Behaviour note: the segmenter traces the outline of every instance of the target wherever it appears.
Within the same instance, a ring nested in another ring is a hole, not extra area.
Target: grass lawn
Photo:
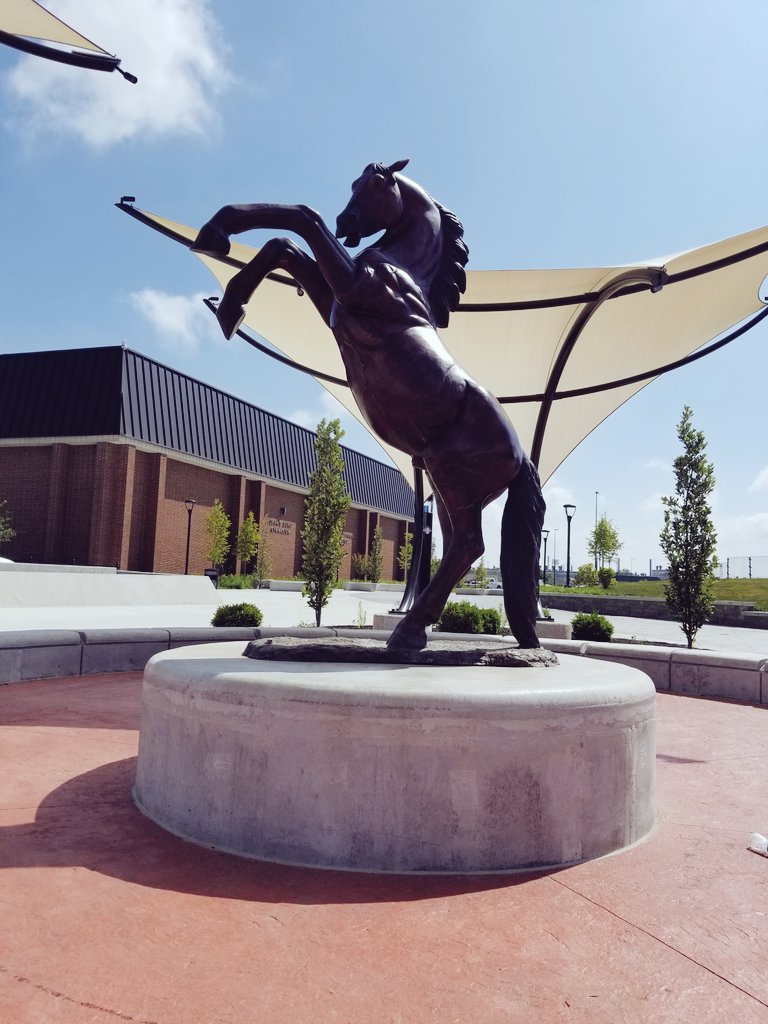
[[[760,610],[768,610],[768,579],[723,579],[714,581],[714,595],[716,600],[740,601],[754,603]],[[645,597],[664,599],[664,581],[639,581],[630,583],[616,582],[607,593],[599,587],[590,587],[570,588],[571,592],[585,594]],[[540,588],[542,596],[548,593],[569,593],[568,589],[560,586],[556,587],[548,585]]]

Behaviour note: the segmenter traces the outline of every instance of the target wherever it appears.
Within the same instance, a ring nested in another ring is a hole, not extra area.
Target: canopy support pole
[[[548,419],[561,377],[580,336],[593,316],[604,302],[629,285],[644,285],[654,292],[660,291],[666,279],[666,271],[662,268],[647,268],[627,271],[619,275],[600,289],[596,297],[583,307],[568,332],[548,379],[538,416],[530,456],[531,460],[538,468]]]

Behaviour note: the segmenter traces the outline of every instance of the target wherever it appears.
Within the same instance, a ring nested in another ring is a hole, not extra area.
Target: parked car
[[[488,581],[487,589],[503,589],[503,585],[501,580],[497,580],[492,577]]]

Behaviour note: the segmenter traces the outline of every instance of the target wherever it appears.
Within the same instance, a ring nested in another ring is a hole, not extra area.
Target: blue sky
[[[747,0],[727,5],[703,0],[652,0],[640,6],[619,0],[542,0],[536,5],[496,2],[328,0],[324,3],[157,0],[48,0],[49,8],[118,56],[141,81],[134,87],[118,77],[57,66],[0,47],[0,174],[3,202],[1,347],[9,352],[125,343],[136,350],[306,426],[341,412],[312,380],[280,367],[237,342],[225,343],[199,298],[215,292],[211,278],[195,258],[124,216],[111,205],[124,194],[136,195],[137,205],[191,224],[201,223],[225,202],[306,202],[332,221],[347,201],[350,183],[368,161],[410,158],[408,174],[461,217],[470,249],[469,269],[596,266],[633,262],[705,244],[768,223],[766,186],[764,4]],[[660,562],[661,495],[673,493],[671,463],[678,451],[675,429],[685,403],[706,435],[718,482],[713,504],[719,556],[768,555],[768,454],[764,438],[768,329],[763,325],[710,358],[654,382],[593,433],[560,468],[547,486],[547,522],[561,562],[565,553],[564,501],[574,502],[572,562],[586,561],[585,539],[597,509],[611,518],[623,540],[622,565],[639,570]],[[348,444],[379,458],[380,451],[363,429],[342,414]],[[490,509],[485,527],[489,562],[498,555],[498,510]],[[269,236],[253,234],[244,239],[257,245]]]

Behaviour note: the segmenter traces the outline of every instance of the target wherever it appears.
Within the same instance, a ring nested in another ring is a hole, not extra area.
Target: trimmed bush
[[[611,642],[614,630],[614,626],[606,617],[596,612],[591,613],[577,613],[572,620],[572,638],[576,640],[589,640],[601,642]]]
[[[585,563],[576,570],[573,581],[575,586],[597,586],[599,579],[598,573],[591,563]]]
[[[598,577],[600,585],[604,590],[608,590],[615,582],[616,574],[612,567],[601,567],[598,571]]]
[[[447,603],[438,624],[438,629],[444,632],[500,634],[502,625],[501,617],[497,609],[483,609],[467,600]]]
[[[501,633],[502,625],[502,619],[498,610],[491,608],[480,609],[482,618],[482,632],[486,634],[497,635]]]
[[[438,622],[439,630],[449,632],[472,633],[482,633],[482,617],[480,608],[467,600],[450,602],[446,605]]]
[[[223,605],[218,608],[211,621],[212,626],[260,626],[263,617],[262,612],[253,604],[246,602],[237,604]]]
[[[245,575],[228,574],[219,576],[219,589],[253,589],[254,584],[252,575]]]

